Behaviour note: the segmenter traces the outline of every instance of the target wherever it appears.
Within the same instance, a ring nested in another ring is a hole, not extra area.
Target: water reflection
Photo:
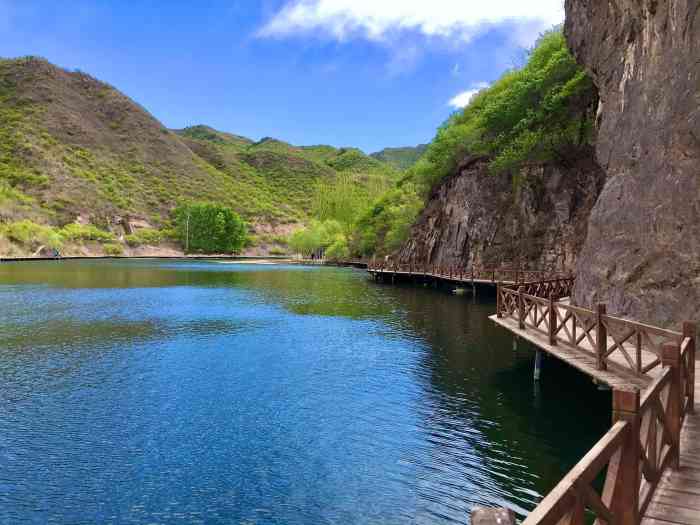
[[[523,345],[514,353],[509,335],[486,320],[494,305],[487,295],[477,301],[431,289],[374,285],[362,272],[338,269],[192,263],[98,262],[6,264],[0,266],[0,299],[3,305],[0,329],[0,522],[267,523],[465,523],[473,503],[505,504],[525,512],[589,448],[609,424],[609,394],[598,392],[584,377],[551,359],[546,361],[539,393],[532,388],[532,350]]]

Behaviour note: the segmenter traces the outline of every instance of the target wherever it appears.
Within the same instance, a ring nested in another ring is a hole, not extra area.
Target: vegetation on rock
[[[591,80],[576,63],[560,30],[553,30],[543,35],[532,50],[524,67],[507,72],[490,87],[479,92],[463,111],[453,114],[438,131],[436,137],[415,165],[408,170],[394,188],[378,199],[368,212],[364,213],[358,221],[355,235],[351,243],[354,252],[362,254],[387,253],[397,249],[407,237],[411,226],[433,189],[445,177],[457,171],[459,163],[469,156],[483,156],[489,160],[489,170],[493,173],[510,172],[517,183],[521,168],[530,163],[564,159],[591,143],[597,93]]]

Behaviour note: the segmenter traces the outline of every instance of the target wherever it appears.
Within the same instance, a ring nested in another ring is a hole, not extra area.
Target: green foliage
[[[125,237],[125,240],[128,245],[132,247],[146,245],[154,246],[160,244],[163,240],[164,236],[161,231],[149,228],[142,228]]]
[[[372,201],[384,193],[388,188],[388,181],[383,178],[374,178],[361,183],[353,175],[345,174],[330,180],[323,180],[318,182],[315,189],[312,212],[315,218],[322,221],[331,220],[336,221],[346,226],[346,229],[351,226],[360,215],[370,206]]]
[[[71,241],[84,241],[111,242],[116,241],[114,234],[100,229],[92,225],[73,223],[65,226],[61,229],[60,233],[64,239]]]
[[[244,221],[230,208],[217,204],[205,202],[180,205],[175,211],[174,218],[179,241],[188,252],[215,253],[236,253],[244,246],[247,235],[247,228]]]
[[[60,249],[63,244],[63,240],[59,232],[49,226],[37,224],[29,220],[23,220],[4,225],[2,233],[10,240],[33,249],[43,246],[52,249]]]
[[[345,260],[349,259],[350,255],[350,251],[345,237],[339,237],[326,249],[325,254],[326,258],[332,260]]]
[[[423,207],[431,189],[446,176],[454,172],[459,162],[469,155],[478,155],[489,159],[489,170],[494,174],[509,172],[518,180],[520,168],[530,162],[544,162],[567,157],[567,153],[590,143],[593,126],[593,112],[597,95],[592,81],[576,63],[568,50],[561,31],[553,30],[543,35],[529,55],[528,62],[523,68],[507,72],[490,87],[477,94],[463,111],[454,114],[439,129],[433,142],[393,189],[375,201],[372,207],[361,215],[355,226],[351,241],[351,251],[361,254],[388,253],[400,247],[407,237],[411,225]]]
[[[398,249],[408,236],[411,226],[423,207],[423,201],[419,196],[414,185],[410,183],[405,183],[400,187],[393,189],[377,200],[374,204],[364,215],[359,218],[352,242],[353,252],[366,256],[385,253]]]
[[[339,221],[331,220],[322,221],[314,220],[305,228],[299,229],[290,236],[288,243],[289,248],[295,252],[307,257],[315,253],[327,251],[327,249],[334,245],[340,246],[347,243],[343,225]]]
[[[427,149],[427,145],[419,145],[415,147],[386,148],[369,156],[388,164],[399,170],[405,170],[413,166],[420,158]]]
[[[119,244],[104,244],[103,248],[105,255],[112,256],[118,256],[123,255],[123,246]]]
[[[477,94],[463,112],[455,114],[441,127],[422,160],[417,164],[413,173],[414,180],[422,185],[424,191],[429,189],[444,176],[452,172],[458,162],[468,154],[488,156],[491,160],[490,169],[494,173],[517,169],[525,163],[533,161],[541,162],[556,159],[569,148],[578,147],[590,141],[592,126],[592,111],[597,95],[592,81],[576,63],[569,51],[561,31],[553,30],[543,35],[530,53],[528,62],[522,69],[509,71],[490,87]]]

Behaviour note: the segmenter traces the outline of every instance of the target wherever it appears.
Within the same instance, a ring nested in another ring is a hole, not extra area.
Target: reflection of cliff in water
[[[590,448],[610,426],[610,393],[599,392],[586,376],[552,358],[546,360],[543,378],[537,386],[532,379],[533,348],[521,341],[514,352],[511,335],[495,326],[488,318],[495,308],[495,301],[487,297],[473,303],[471,298],[418,287],[396,287],[388,292],[404,311],[406,321],[412,331],[426,342],[429,349],[416,372],[426,390],[424,406],[420,408],[422,416],[431,422],[425,426],[436,429],[430,439],[433,449],[427,469],[438,469],[441,475],[437,478],[447,491],[469,480],[472,501],[520,507],[520,511],[531,509]],[[479,494],[501,494],[503,501],[481,501]]]

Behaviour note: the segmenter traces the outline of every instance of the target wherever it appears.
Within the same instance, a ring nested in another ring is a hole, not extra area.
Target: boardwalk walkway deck
[[[648,508],[642,520],[642,525],[667,525],[671,524],[694,525],[700,525],[700,414],[692,413],[687,416],[681,432],[680,457],[680,465],[678,469],[666,472],[663,476]],[[695,396],[700,395],[700,381],[695,381]]]
[[[569,287],[534,282],[519,284],[517,289],[500,286],[497,293],[497,312],[491,319],[514,334],[534,344],[537,348],[561,359],[613,389],[613,427],[525,520],[524,525],[584,524],[586,512],[592,512],[600,523],[635,525],[700,524],[700,418],[694,413],[694,398],[700,387],[695,377],[695,325],[686,322],[681,333],[607,315],[605,306],[600,304],[595,311],[573,306],[568,302]],[[598,494],[591,486],[592,479],[607,467],[606,480],[602,494]]]
[[[538,330],[520,329],[517,319],[510,317],[498,318],[495,314],[489,318],[499,325],[551,355],[558,358],[593,378],[598,382],[613,388],[625,390],[635,389],[645,389],[650,385],[654,377],[653,370],[648,374],[640,375],[628,369],[628,364],[622,354],[618,353],[611,355],[606,370],[598,369],[595,350],[585,338],[578,344],[584,346],[589,352],[582,352],[578,348],[560,341],[555,345],[550,343],[548,335]],[[643,347],[641,353],[643,366],[650,366],[657,358],[656,354]],[[614,342],[613,337],[608,337],[608,347],[612,346]],[[559,310],[559,314],[563,315],[563,310]]]
[[[683,323],[683,332],[678,332],[608,315],[604,304],[590,310],[571,305],[568,299],[573,287],[573,278],[532,271],[490,269],[483,270],[388,264],[370,265],[368,270],[375,280],[418,279],[444,281],[455,284],[487,284],[497,286],[496,314],[490,319],[515,335],[532,343],[539,349],[564,361],[612,389],[612,427],[527,517],[522,525],[585,525],[594,515],[596,524],[621,525],[700,525],[700,417],[694,410],[695,395],[700,394],[700,384],[695,377],[695,352],[697,328],[693,323]],[[605,480],[603,491],[596,491],[594,480],[601,475]]]

